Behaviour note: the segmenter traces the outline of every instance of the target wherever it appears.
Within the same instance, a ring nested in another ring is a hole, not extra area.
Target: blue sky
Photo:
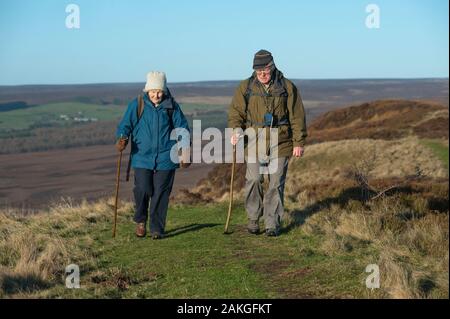
[[[348,0],[342,1],[328,0],[306,1],[282,0],[222,1],[192,0],[188,1],[126,0],[0,0],[0,85],[93,83],[110,82],[144,82],[147,71],[154,70],[166,71],[169,82],[213,80],[236,80],[248,77],[251,72],[253,54],[261,48],[271,51],[279,68],[289,78],[311,79],[360,78],[403,78],[448,77],[449,38],[448,0]],[[66,29],[66,6],[73,3],[80,7],[80,29]],[[367,14],[365,9],[372,2],[380,7],[380,29],[368,29],[365,24]]]

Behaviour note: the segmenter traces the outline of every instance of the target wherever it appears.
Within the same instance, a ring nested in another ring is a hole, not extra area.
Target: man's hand
[[[115,145],[118,152],[122,152],[126,147],[128,142],[128,139],[121,138],[117,141],[116,145]]]
[[[293,156],[299,158],[303,156],[304,152],[304,147],[298,146],[299,147],[294,147],[293,150]]]
[[[242,135],[238,133],[236,133],[232,135],[230,141],[230,142],[232,145],[236,145],[241,137],[242,137]]]

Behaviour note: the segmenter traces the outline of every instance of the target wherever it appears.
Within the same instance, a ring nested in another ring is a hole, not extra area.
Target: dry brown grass
[[[315,143],[340,140],[352,138],[361,138],[384,139],[388,140],[406,137],[412,134],[422,138],[444,138],[448,139],[448,132],[449,128],[448,119],[448,107],[434,102],[399,100],[381,100],[354,106],[348,107],[328,112],[320,116],[312,122],[308,129],[309,133],[308,143]]]
[[[403,177],[416,175],[418,168],[423,176],[435,178],[446,178],[448,173],[441,161],[427,148],[419,143],[418,138],[410,137],[403,139],[389,141],[364,139],[366,140],[349,140],[321,143],[307,147],[304,158],[298,160],[292,158],[288,174],[286,188],[288,193],[296,192],[296,189],[303,189],[306,185],[317,184],[328,181],[338,181],[346,178],[349,170],[357,163],[367,158],[374,156],[374,168],[371,172],[371,178],[380,179],[380,178]]]
[[[289,225],[295,225],[308,235],[322,236],[323,241],[320,249],[331,256],[354,253],[356,259],[360,251],[363,256],[372,251],[373,263],[378,264],[381,272],[381,289],[372,293],[367,297],[394,298],[448,298],[449,292],[448,282],[449,246],[448,180],[425,179],[411,184],[409,188],[398,189],[375,200],[363,201],[355,185],[350,182],[324,185],[322,192],[311,192],[309,187],[287,202],[288,211],[285,222]]]
[[[85,269],[93,268],[96,262],[95,255],[90,247],[94,240],[92,226],[98,222],[112,220],[112,199],[104,200],[91,204],[84,202],[79,205],[74,205],[69,199],[62,201],[58,204],[51,207],[47,212],[25,217],[21,216],[14,211],[0,211],[0,296],[22,296],[33,297],[33,292],[50,287],[56,283],[63,283],[65,276],[65,267],[74,263]],[[124,203],[118,211],[122,213],[130,209],[130,203]]]

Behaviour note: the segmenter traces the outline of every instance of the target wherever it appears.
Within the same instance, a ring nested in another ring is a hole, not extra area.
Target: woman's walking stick
[[[120,172],[122,156],[122,151],[120,151],[120,152],[117,164],[117,168],[116,187],[115,199],[114,214],[114,223],[112,236],[114,239],[116,234],[117,216],[117,210],[118,202],[119,188],[120,176]]]
[[[233,199],[233,192],[234,174],[235,170],[236,154],[236,145],[233,145],[233,155],[232,170],[231,174],[230,191],[230,200],[229,205],[227,218],[225,228],[224,234],[228,234],[228,228],[231,216],[232,207]]]

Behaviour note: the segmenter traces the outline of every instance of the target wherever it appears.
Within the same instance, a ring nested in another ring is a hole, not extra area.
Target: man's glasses
[[[270,74],[271,70],[271,68],[267,67],[267,68],[255,70],[258,75],[269,74]]]

